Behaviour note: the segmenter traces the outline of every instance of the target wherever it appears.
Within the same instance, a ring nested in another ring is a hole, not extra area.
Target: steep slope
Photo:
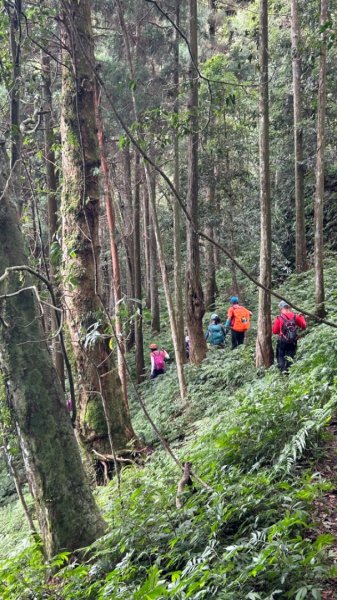
[[[115,479],[107,488],[99,490],[98,499],[111,526],[109,533],[97,543],[88,562],[84,564],[72,560],[47,584],[43,583],[43,563],[30,565],[32,554],[18,555],[2,562],[0,572],[0,592],[2,598],[15,598],[28,589],[37,597],[139,600],[170,598],[181,600],[186,598],[227,600],[281,598],[321,598],[328,578],[335,574],[328,554],[334,538],[329,531],[321,531],[314,521],[317,516],[317,503],[335,490],[335,481],[325,479],[324,461],[326,428],[334,415],[337,401],[337,331],[326,326],[311,325],[299,345],[298,358],[288,377],[280,375],[274,366],[267,372],[255,373],[253,349],[249,345],[234,352],[228,350],[211,352],[199,368],[187,367],[189,394],[187,407],[182,407],[178,398],[176,378],[173,365],[164,377],[139,387],[150,414],[180,460],[191,461],[196,472],[209,487],[205,488],[194,480],[193,487],[186,486],[182,496],[183,508],[178,510],[175,504],[177,484],[182,474],[172,460],[161,448],[135,397],[132,402],[134,428],[154,449],[144,468],[136,463],[127,465],[122,472],[120,489]],[[312,308],[312,273],[288,279],[286,293],[306,309]],[[332,258],[326,269],[327,297],[331,321],[337,315],[334,311],[337,264]],[[59,564],[68,560],[66,555],[60,557]],[[20,568],[21,578],[14,576]]]

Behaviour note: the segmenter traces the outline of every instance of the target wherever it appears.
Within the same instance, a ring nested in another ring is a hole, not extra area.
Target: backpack
[[[165,368],[164,352],[162,351],[156,350],[158,351],[153,352],[154,364],[156,370],[164,370]]]
[[[280,315],[280,317],[283,323],[282,322],[281,333],[281,338],[285,341],[290,344],[294,344],[297,340],[297,334],[296,317],[294,314],[293,318],[289,319]]]
[[[250,327],[250,312],[246,308],[242,306],[239,306],[235,308],[233,306],[234,317],[234,321],[232,327],[235,331],[242,332],[247,331]]]
[[[220,345],[224,343],[225,337],[223,326],[220,324],[211,324],[208,329],[210,334],[210,344],[215,345]]]

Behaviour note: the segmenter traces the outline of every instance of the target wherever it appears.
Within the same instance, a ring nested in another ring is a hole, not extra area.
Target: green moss
[[[91,399],[88,403],[85,413],[84,418],[84,425],[94,432],[99,436],[107,435],[107,426],[103,409],[101,402],[97,399]]]
[[[67,135],[67,142],[71,148],[76,149],[80,147],[80,145],[77,136],[75,132],[71,130],[68,130]]]

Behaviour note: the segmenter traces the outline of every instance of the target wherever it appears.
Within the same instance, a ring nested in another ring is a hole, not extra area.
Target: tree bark
[[[143,328],[142,305],[142,282],[141,259],[141,234],[140,221],[141,217],[140,212],[140,195],[141,181],[140,158],[138,153],[136,153],[135,160],[135,181],[134,210],[133,214],[134,220],[134,270],[135,300],[135,339],[136,361],[136,366],[137,382],[139,383],[144,379],[145,375],[144,350],[143,345]]]
[[[317,316],[324,318],[326,314],[325,305],[324,274],[324,262],[323,216],[324,194],[324,179],[325,157],[325,127],[326,105],[326,60],[327,56],[326,37],[326,32],[323,32],[320,48],[320,60],[319,77],[318,100],[317,129],[316,170],[316,178],[315,201],[314,211],[315,233],[314,258],[315,272],[315,296],[316,312]],[[321,0],[320,9],[320,26],[323,27],[328,19],[328,0]]]
[[[17,430],[30,488],[35,501],[38,519],[46,553],[49,558],[62,549],[72,551],[91,543],[104,532],[104,523],[99,513],[87,483],[66,405],[64,394],[50,356],[32,291],[28,290],[1,302],[0,337],[0,368],[6,374],[8,396]],[[0,275],[9,267],[27,264],[27,259],[15,209],[5,189],[8,172],[4,167],[6,160],[5,152],[1,148],[0,191],[2,199],[0,205]],[[27,275],[23,286],[20,274],[13,274],[6,289],[5,281],[1,282],[2,293],[12,293],[32,283]]]
[[[116,222],[110,178],[109,168],[104,137],[104,131],[103,120],[101,112],[98,84],[96,81],[95,92],[95,98],[96,116],[98,139],[103,180],[105,203],[105,208],[107,219],[109,236],[112,271],[112,283],[114,300],[115,332],[118,340],[117,345],[117,355],[118,369],[126,411],[129,415],[128,393],[127,386],[127,376],[125,360],[125,347],[122,323],[120,316],[120,310],[122,298],[120,264],[118,250],[115,238],[116,236]]]
[[[232,192],[231,181],[231,175],[230,158],[229,149],[226,152],[226,169],[229,186],[228,194],[229,204],[226,214],[227,227],[229,235],[229,249],[232,256],[236,255],[234,232],[235,231],[233,217],[233,211],[235,214],[234,200],[234,196]],[[231,260],[229,267],[231,272],[232,280],[232,291],[235,296],[240,296],[240,290],[237,277],[237,273],[235,264]],[[221,212],[220,211],[220,207],[218,207],[217,213]]]
[[[160,333],[160,312],[158,288],[158,262],[156,241],[153,223],[153,216],[150,219],[150,281],[151,303],[151,329],[153,333]],[[156,185],[155,174],[152,174],[151,179],[151,204],[156,203]]]
[[[17,200],[20,216],[22,211],[23,205],[21,179],[21,165],[20,163],[22,147],[22,137],[20,127],[20,99],[21,77],[21,24],[22,0],[16,0],[10,5],[5,2],[10,21],[10,29],[9,33],[12,64],[12,80],[10,94],[10,113],[11,135],[10,169],[16,169],[16,176],[14,180],[15,194]]]
[[[227,216],[227,221],[229,236],[229,249],[232,256],[236,256],[235,240],[234,235],[234,225],[232,212],[233,204],[231,196],[230,199],[231,204],[228,211]],[[236,266],[231,260],[229,267],[231,272],[232,284],[232,291],[235,296],[240,296],[240,287],[238,282]]]
[[[303,156],[303,138],[302,115],[301,70],[300,41],[300,30],[298,10],[298,0],[291,0],[291,30],[292,52],[293,90],[294,118],[294,137],[295,181],[296,232],[296,271],[300,273],[308,269],[305,229],[304,194],[304,179]]]
[[[134,230],[134,281],[136,302],[135,329],[136,364],[137,382],[140,383],[143,379],[145,375],[142,323],[142,297],[140,253],[140,158],[138,152],[136,152],[135,185],[134,208],[133,218]],[[130,43],[129,36],[125,22],[123,8],[120,0],[116,0],[117,8],[120,24],[123,34],[127,61],[131,79],[134,84],[136,77]],[[133,85],[131,85],[131,93],[133,110],[135,121],[139,122],[136,98]],[[148,185],[148,195],[152,193]]]
[[[186,396],[187,390],[183,368],[184,358],[178,345],[177,326],[173,300],[170,288],[162,241],[157,213],[155,196],[151,194],[150,198],[151,204],[151,215],[153,223],[156,240],[159,264],[161,272],[165,295],[168,313],[175,356],[177,373],[179,385],[180,395],[181,399],[184,401]],[[147,163],[145,166],[147,178],[150,179],[151,175]]]
[[[198,148],[199,139],[198,128],[198,78],[195,67],[198,61],[197,32],[197,0],[189,0],[189,39],[192,58],[189,68],[189,84],[190,88],[189,99],[190,123],[191,131],[188,142],[188,176],[187,209],[193,223],[187,222],[187,247],[188,259],[186,279],[186,301],[187,325],[190,341],[190,361],[195,364],[200,364],[206,355],[207,349],[203,331],[202,321],[205,311],[203,293],[200,278],[200,260],[198,236],[196,232],[198,228]]]
[[[147,309],[151,309],[151,285],[150,281],[151,259],[151,250],[150,246],[151,242],[151,228],[150,219],[149,200],[147,187],[146,184],[143,188],[142,201],[143,199],[143,236],[142,234],[144,249],[145,277],[144,276],[145,300],[145,304]],[[144,171],[144,178],[146,177]]]
[[[91,25],[90,5],[88,0],[83,0],[80,4],[75,0],[64,1],[63,32],[61,128],[63,180],[62,201],[63,236],[63,265],[64,285],[67,304],[67,320],[79,377],[77,423],[80,436],[86,447],[104,454],[125,448],[134,435],[129,417],[123,398],[120,382],[107,340],[95,337],[94,333],[104,333],[108,326],[100,296],[100,283],[98,225],[99,205],[98,173],[100,164],[98,151],[94,96],[95,86],[95,76],[91,68],[94,62],[93,39]]]
[[[209,36],[212,45],[213,45],[215,41],[216,29],[216,0],[208,0],[208,4],[209,14],[208,18]]]
[[[50,56],[44,53],[42,55],[42,84],[44,119],[44,142],[45,152],[46,180],[48,211],[49,250],[55,241],[59,224],[58,214],[57,191],[57,180],[55,168],[55,154],[53,148],[54,137],[53,130],[52,101],[50,63]],[[64,362],[58,339],[54,337],[52,352],[54,363],[64,390],[65,388]],[[55,270],[52,259],[50,262],[50,278],[55,286]],[[54,332],[57,330],[57,324],[54,312],[51,316],[52,328]]]
[[[124,200],[125,204],[124,211],[124,243],[126,256],[127,303],[129,318],[127,342],[126,346],[128,351],[132,349],[135,343],[135,333],[134,320],[131,321],[134,310],[134,304],[133,299],[135,296],[134,273],[135,269],[134,264],[134,235],[133,212],[133,198],[132,191],[131,168],[131,160],[130,151],[127,146],[123,151],[124,194]]]
[[[259,54],[260,76],[259,105],[259,117],[260,121],[259,140],[260,172],[260,209],[261,213],[260,222],[261,231],[260,246],[260,282],[270,290],[271,284],[271,208],[270,185],[269,150],[269,101],[268,78],[268,0],[260,0],[260,23]],[[256,367],[264,366],[268,368],[273,362],[273,351],[271,337],[272,333],[271,324],[271,297],[270,293],[260,288],[259,295],[256,353]]]
[[[182,271],[181,248],[182,229],[181,216],[181,209],[175,197],[173,203],[174,237],[174,279],[175,301],[176,314],[177,336],[177,342],[181,355],[185,358],[184,313],[183,290]],[[179,31],[175,30],[174,49],[174,70],[173,74],[174,90],[174,104],[173,111],[179,117],[179,93],[180,87],[179,78],[180,56],[179,50],[180,36]],[[180,163],[179,138],[176,129],[174,135],[174,182],[175,188],[180,194]],[[176,25],[180,28],[180,8],[181,0],[176,0]]]
[[[207,310],[214,310],[215,306],[216,288],[216,274],[214,256],[214,248],[212,244],[208,243],[206,245],[206,275],[205,298],[205,306]],[[214,172],[212,177],[207,186],[207,209],[213,216],[216,185],[214,174]],[[206,227],[206,234],[213,239],[214,233],[214,229],[212,223],[209,223]]]

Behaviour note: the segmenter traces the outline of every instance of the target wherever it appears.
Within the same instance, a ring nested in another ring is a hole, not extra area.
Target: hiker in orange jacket
[[[234,296],[230,298],[231,306],[228,310],[226,323],[225,324],[226,329],[231,328],[232,344],[232,349],[234,349],[238,346],[244,343],[245,333],[250,327],[250,320],[252,313],[247,309],[239,304],[238,296]]]
[[[305,330],[307,326],[305,319],[303,315],[292,312],[291,307],[284,301],[279,302],[280,315],[275,318],[272,330],[274,334],[279,336],[276,347],[276,356],[278,366],[281,372],[287,372],[292,361],[288,361],[288,357],[293,360],[296,354],[298,334],[297,336],[297,328]]]
[[[164,374],[166,370],[165,360],[169,360],[169,355],[164,348],[159,351],[157,344],[150,344],[151,356],[150,354],[151,362],[151,370],[150,379],[154,379],[158,376]]]

